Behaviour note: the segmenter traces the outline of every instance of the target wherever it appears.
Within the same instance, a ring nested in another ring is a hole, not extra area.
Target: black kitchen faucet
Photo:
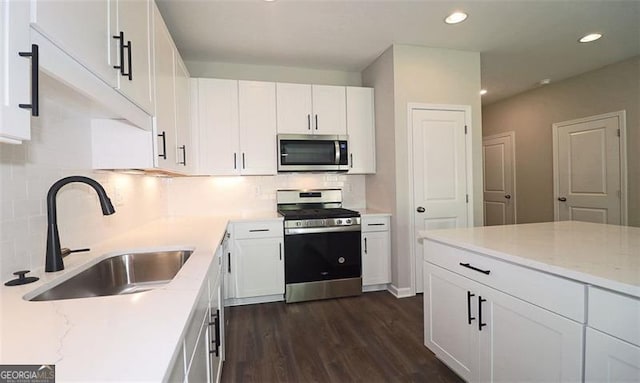
[[[57,225],[57,216],[56,197],[59,190],[67,184],[75,182],[84,183],[92,187],[97,192],[103,215],[110,215],[116,212],[103,187],[96,181],[90,178],[82,176],[70,176],[59,180],[54,183],[49,190],[47,196],[47,239],[45,265],[45,272],[52,272],[59,271],[64,269],[63,257]]]

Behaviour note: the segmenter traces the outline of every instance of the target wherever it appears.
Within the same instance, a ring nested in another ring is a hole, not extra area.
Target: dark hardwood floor
[[[459,378],[432,354],[423,344],[423,333],[422,296],[401,299],[397,299],[387,292],[371,292],[358,297],[290,304],[276,303],[232,307],[229,312],[230,325],[227,331],[227,354],[222,377],[223,382],[407,382],[461,382]]]

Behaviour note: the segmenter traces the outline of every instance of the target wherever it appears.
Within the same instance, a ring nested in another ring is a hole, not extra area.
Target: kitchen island
[[[467,381],[514,381],[519,380],[548,381],[587,381],[640,380],[640,228],[573,222],[543,223],[427,231],[419,232],[424,242],[424,275],[425,345]]]

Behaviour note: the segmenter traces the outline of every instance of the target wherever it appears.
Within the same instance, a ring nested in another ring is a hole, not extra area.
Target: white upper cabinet
[[[175,73],[175,98],[176,120],[177,167],[179,171],[192,172],[195,167],[195,156],[194,155],[191,124],[191,102],[190,79],[188,72],[178,53],[174,53],[175,63],[174,67]]]
[[[30,140],[30,123],[32,109],[20,108],[18,104],[33,104],[30,82],[31,65],[30,57],[20,56],[18,52],[31,52],[32,48],[29,36],[29,3],[25,1],[8,1],[2,0],[0,4],[0,24],[3,30],[0,42],[0,89],[4,89],[0,96],[0,142],[17,144],[24,140]]]
[[[349,174],[373,174],[376,170],[375,147],[374,97],[374,89],[361,87],[346,87],[346,107],[347,127],[349,151]]]
[[[31,19],[32,27],[45,35],[63,50],[107,83],[113,87],[117,87],[118,73],[114,67],[117,63],[117,43],[111,35],[118,35],[117,26],[118,17],[111,17],[116,15],[118,5],[116,0],[75,1],[71,3],[62,1],[36,0],[32,2]]]
[[[123,39],[112,39],[117,42],[111,46],[116,48],[117,60],[116,66],[121,66],[118,87],[124,95],[146,111],[151,113],[153,102],[152,74],[151,69],[152,61],[150,32],[151,20],[151,2],[147,0],[117,0],[117,28],[113,36],[120,36],[122,32]],[[120,49],[121,45],[125,49]]]
[[[240,173],[246,175],[272,175],[277,173],[276,154],[276,87],[274,82],[239,81],[239,124],[241,159]]]
[[[175,76],[174,61],[174,50],[171,37],[162,20],[159,11],[154,6],[154,49],[156,105],[154,127],[156,138],[156,167],[168,170],[174,170],[177,166],[176,123],[176,109],[174,80]]]
[[[239,155],[239,127],[238,104],[238,80],[208,79],[197,79],[198,93],[198,111],[197,115],[198,123],[198,153],[199,159],[198,174],[215,175],[232,175],[237,174],[241,165]]]
[[[151,38],[151,2],[147,0],[113,0],[67,1],[32,0],[31,21],[33,28],[45,36],[66,53],[112,87],[117,89],[127,98],[149,114],[153,114],[153,104]]]
[[[312,125],[314,134],[331,134],[342,135],[347,134],[346,123],[346,98],[345,87],[340,86],[312,85],[313,115]]]
[[[276,174],[276,95],[275,83],[216,79],[198,79],[196,83],[198,88],[197,128],[198,132],[198,152],[199,164],[197,173],[208,175],[267,175]]]
[[[277,83],[277,133],[282,134],[346,134],[346,100],[345,87],[337,86]]]

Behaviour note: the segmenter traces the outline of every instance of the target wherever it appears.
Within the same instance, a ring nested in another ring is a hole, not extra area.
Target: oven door
[[[355,231],[335,231],[285,235],[284,241],[285,247],[285,280],[287,284],[350,278],[359,278],[361,274],[361,230]]]
[[[278,138],[278,171],[281,172],[293,171],[297,172],[310,171],[348,171],[348,148],[346,136],[306,135],[279,135]]]

